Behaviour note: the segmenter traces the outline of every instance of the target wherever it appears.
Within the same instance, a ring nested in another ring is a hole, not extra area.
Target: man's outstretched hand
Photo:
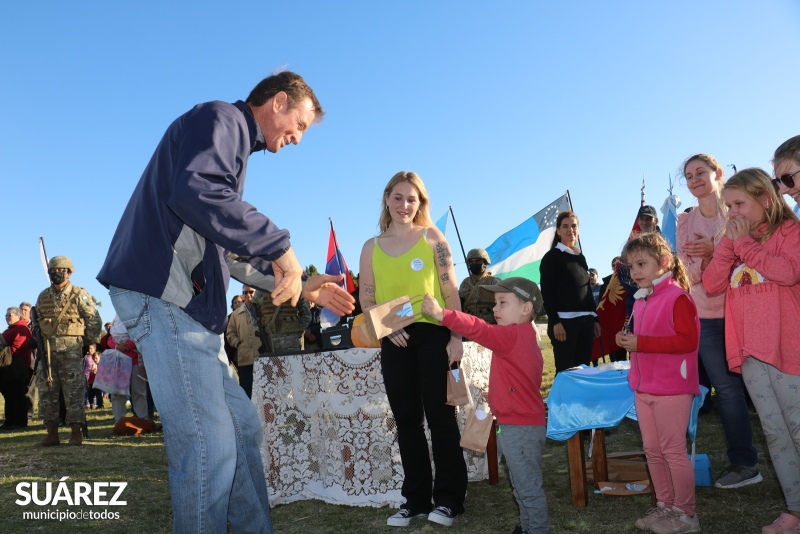
[[[303,297],[310,302],[313,302],[328,309],[341,316],[351,313],[355,308],[355,299],[341,287],[336,284],[344,279],[344,275],[332,276],[334,275],[316,275],[308,278],[303,287]]]
[[[275,288],[271,294],[272,301],[276,306],[289,301],[292,307],[296,306],[302,291],[302,278],[303,270],[291,246],[282,257],[272,262],[272,265],[275,278]]]

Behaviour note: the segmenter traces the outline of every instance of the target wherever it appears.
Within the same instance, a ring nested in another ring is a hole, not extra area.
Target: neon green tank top
[[[419,241],[406,252],[398,257],[394,257],[387,254],[380,248],[379,240],[376,236],[372,256],[372,264],[376,287],[375,292],[376,303],[382,303],[404,295],[411,297],[428,293],[434,296],[442,308],[445,308],[438,279],[433,250],[426,240],[427,228]],[[425,322],[440,325],[438,321],[426,314],[421,314],[415,322]],[[421,313],[422,297],[411,300],[415,315]]]

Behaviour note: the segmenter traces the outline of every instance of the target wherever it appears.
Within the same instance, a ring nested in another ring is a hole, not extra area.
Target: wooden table
[[[572,504],[577,507],[585,507],[588,503],[588,490],[586,480],[586,468],[583,432],[594,428],[592,463],[595,483],[609,479],[604,428],[616,426],[632,409],[634,396],[627,383],[627,365],[616,365],[606,367],[581,369],[566,371],[557,374],[548,397],[548,439],[567,440],[567,450]]]
[[[580,431],[567,440],[569,475],[572,502],[575,507],[584,507],[588,505],[588,492],[584,445],[582,433]],[[608,471],[604,431],[603,429],[595,429],[593,441],[592,467],[595,485],[599,490],[599,482],[608,480]]]

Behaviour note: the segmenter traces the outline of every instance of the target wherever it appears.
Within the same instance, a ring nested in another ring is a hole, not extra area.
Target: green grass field
[[[88,412],[90,438],[80,447],[63,446],[43,449],[34,446],[44,436],[44,429],[38,420],[24,432],[0,433],[0,533],[35,532],[167,533],[173,530],[165,451],[161,434],[133,437],[113,436],[110,408]],[[275,531],[283,534],[306,533],[485,533],[510,533],[518,523],[518,512],[503,464],[500,465],[500,484],[491,487],[486,481],[469,483],[465,514],[449,529],[418,518],[407,528],[387,528],[386,519],[395,510],[331,505],[317,501],[304,501],[276,507],[272,511]],[[544,456],[544,477],[553,533],[635,533],[634,521],[650,507],[650,496],[614,497],[590,494],[588,507],[580,509],[571,506],[565,443],[548,440]],[[769,461],[765,441],[757,416],[753,411],[752,420],[764,482],[735,490],[722,490],[705,487],[697,488],[697,507],[704,532],[716,534],[742,534],[756,532],[776,518],[786,505]],[[57,482],[67,475],[69,482],[127,482],[125,506],[68,506],[63,503],[49,510],[89,511],[106,508],[119,514],[119,520],[67,520],[23,519],[23,511],[45,511],[48,507],[16,505],[18,482]],[[708,454],[715,474],[726,466],[725,445],[718,413],[714,412],[700,417],[696,451]],[[641,451],[641,443],[636,422],[626,420],[606,438],[608,452]],[[548,348],[545,352],[544,394],[548,391],[554,375],[552,355]],[[68,439],[68,430],[61,429],[62,443]]]

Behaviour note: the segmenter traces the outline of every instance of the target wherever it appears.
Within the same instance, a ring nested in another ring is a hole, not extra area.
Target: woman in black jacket
[[[551,248],[542,259],[540,265],[540,278],[544,307],[548,317],[548,335],[553,345],[556,373],[576,366],[590,363],[594,337],[600,337],[600,327],[597,317],[589,279],[587,261],[578,247],[579,224],[577,215],[570,211],[564,211],[557,216],[556,231]]]

